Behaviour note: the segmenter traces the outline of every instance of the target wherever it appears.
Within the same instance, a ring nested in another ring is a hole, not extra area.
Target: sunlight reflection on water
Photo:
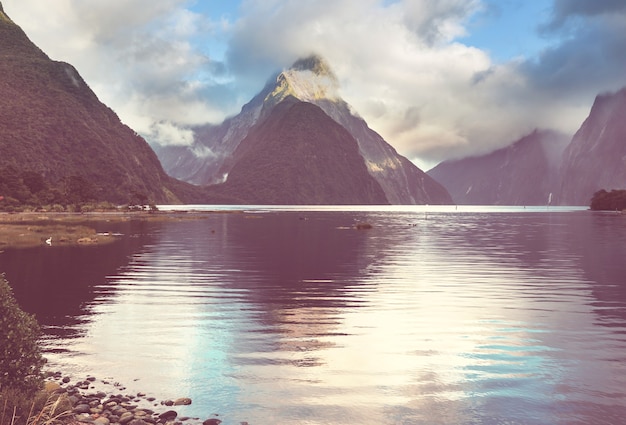
[[[195,401],[180,413],[200,417],[216,411],[228,423],[335,424],[559,424],[618,423],[626,414],[624,362],[626,358],[626,294],[621,285],[626,275],[625,218],[562,209],[524,211],[520,209],[455,211],[418,209],[328,211],[323,208],[210,215],[207,219],[159,223],[141,231],[147,242],[133,250],[127,262],[93,284],[91,297],[82,303],[82,314],[71,339],[56,331],[47,339],[52,364],[76,375],[109,376],[160,398],[190,397]],[[355,222],[370,222],[374,229],[363,231],[350,229]]]

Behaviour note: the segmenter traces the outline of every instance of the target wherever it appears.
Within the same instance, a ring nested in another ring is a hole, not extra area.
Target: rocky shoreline
[[[53,397],[57,397],[66,410],[66,417],[64,422],[71,425],[205,425],[219,425],[222,421],[217,413],[205,418],[189,417],[179,414],[180,407],[192,404],[192,400],[186,397],[182,397],[172,400],[164,400],[160,401],[142,392],[134,394],[123,393],[126,389],[122,384],[105,380],[98,380],[90,375],[84,380],[72,383],[69,377],[63,375],[59,372],[53,372],[45,383],[45,391]],[[248,425],[248,422],[239,422],[240,425]]]

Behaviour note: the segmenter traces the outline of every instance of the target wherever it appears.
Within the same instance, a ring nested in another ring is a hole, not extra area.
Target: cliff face
[[[155,147],[167,171],[173,176],[198,184],[214,184],[222,182],[234,164],[233,155],[252,127],[266,119],[277,105],[290,98],[316,105],[334,121],[345,128],[357,142],[359,152],[368,172],[378,183],[383,190],[388,201],[393,204],[440,204],[451,203],[451,198],[443,187],[402,156],[379,135],[369,128],[365,121],[353,114],[349,106],[338,94],[338,82],[327,64],[318,57],[314,56],[296,62],[291,68],[282,72],[243,108],[241,113],[216,126],[207,126],[195,129],[195,143],[189,147]]]
[[[180,200],[178,192],[190,195],[194,189],[167,176],[149,145],[131,129],[122,124],[114,112],[99,101],[74,67],[66,63],[53,61],[30,41],[26,35],[4,12],[0,7],[0,168],[10,166],[39,173],[52,184],[70,176],[81,176],[94,185],[97,199],[127,203],[134,192],[144,194],[153,202],[176,202]]]
[[[562,182],[559,200],[560,204],[579,205],[588,205],[594,192],[601,189],[626,189],[626,87],[616,93],[597,96],[588,117],[574,136],[570,144],[564,152],[562,170]]]
[[[455,202],[459,204],[488,205],[545,205],[555,203],[555,198],[559,188],[559,168],[561,155],[568,141],[566,137],[550,131],[536,131],[519,140],[510,146],[483,156],[443,162],[427,173],[447,188]]]

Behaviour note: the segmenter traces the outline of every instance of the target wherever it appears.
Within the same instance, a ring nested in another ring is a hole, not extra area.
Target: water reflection
[[[107,278],[96,278],[81,301],[80,314],[91,313],[91,324],[72,324],[82,335],[72,346],[73,358],[56,358],[78,371],[114,377],[127,383],[141,377],[136,389],[164,398],[191,396],[195,401],[184,413],[201,416],[214,411],[237,422],[296,424],[406,423],[411,424],[550,424],[615,423],[626,414],[623,390],[626,378],[620,366],[626,359],[626,296],[622,287],[626,234],[624,218],[581,212],[527,213],[521,212],[493,213],[405,212],[324,211],[215,214],[206,220],[161,223],[145,231],[148,237],[126,254],[128,264],[104,260]],[[357,220],[373,223],[373,230],[359,231],[349,229]],[[82,258],[80,265],[97,262],[95,258]],[[20,260],[25,268],[27,253]]]
[[[90,313],[87,307],[94,297],[93,288],[103,282],[106,276],[115,272],[126,265],[131,255],[152,239],[147,223],[140,222],[99,225],[95,226],[105,226],[105,231],[122,232],[125,236],[109,245],[78,247],[43,247],[23,249],[4,249],[0,257],[0,271],[4,272],[13,289],[20,306],[26,311],[35,314],[38,321],[46,327],[46,331],[56,338],[74,338],[84,334],[84,326],[89,320]]]

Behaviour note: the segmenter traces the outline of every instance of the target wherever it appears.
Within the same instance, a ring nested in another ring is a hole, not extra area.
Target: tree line
[[[84,177],[79,175],[69,175],[55,182],[48,182],[43,175],[37,172],[28,170],[19,170],[11,165],[0,169],[0,211],[14,212],[27,210],[66,211],[87,211],[91,209],[111,209],[115,208],[112,204],[99,200],[98,189],[95,185]],[[137,192],[131,192],[128,197],[128,204],[143,206],[148,204],[148,196]]]
[[[603,189],[601,189],[593,194],[590,205],[590,209],[592,210],[621,211],[626,210],[626,190],[612,190],[609,192]]]

